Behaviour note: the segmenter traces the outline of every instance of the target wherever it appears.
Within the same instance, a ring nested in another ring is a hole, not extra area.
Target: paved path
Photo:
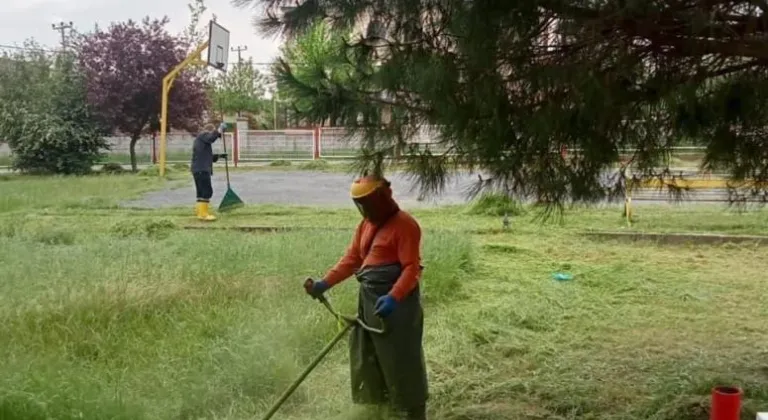
[[[251,172],[231,174],[232,189],[248,204],[272,204],[347,207],[351,204],[348,194],[348,188],[354,177],[341,173],[336,173],[301,171],[255,171]],[[395,197],[404,207],[409,208],[450,204],[460,204],[465,202],[464,189],[471,182],[477,179],[476,176],[463,176],[449,185],[445,194],[437,199],[417,201],[418,191],[411,191],[411,183],[408,178],[402,175],[395,175],[388,178],[392,181]],[[146,194],[141,200],[125,203],[126,206],[157,208],[181,206],[194,202],[195,192],[190,178],[189,186],[170,190],[157,191]],[[223,173],[215,173],[213,182],[214,194],[211,201],[215,204],[219,202],[226,190],[226,181]]]
[[[297,171],[256,171],[251,172],[231,174],[232,189],[248,204],[274,204],[342,207],[349,207],[348,188],[353,176],[340,173]],[[421,201],[417,200],[418,192],[411,189],[411,181],[404,174],[397,174],[389,177],[392,182],[395,196],[404,208],[413,208],[466,203],[466,189],[478,180],[476,175],[463,174],[456,177],[448,184],[445,192],[442,196]],[[194,202],[195,193],[191,178],[187,187],[152,192],[147,194],[139,200],[123,203],[127,206],[136,207],[157,208],[187,206]],[[692,202],[711,202],[727,198],[727,193],[713,190],[689,195]],[[667,194],[648,191],[636,197],[634,203],[639,205],[645,203],[660,203],[668,201]],[[213,203],[218,203],[226,190],[225,177],[222,170],[214,175],[214,190]]]

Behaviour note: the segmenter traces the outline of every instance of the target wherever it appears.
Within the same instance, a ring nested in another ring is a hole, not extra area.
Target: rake
[[[225,166],[227,189],[218,208],[219,212],[223,212],[235,209],[236,208],[243,207],[245,203],[243,201],[234,191],[231,187],[229,170],[228,167],[228,155],[225,159]],[[224,154],[227,154],[226,139],[222,132],[222,139]]]

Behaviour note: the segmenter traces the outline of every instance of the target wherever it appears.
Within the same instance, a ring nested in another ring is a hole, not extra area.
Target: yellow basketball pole
[[[210,45],[208,40],[202,44],[179,64],[175,67],[163,78],[161,107],[160,132],[159,174],[161,177],[165,175],[166,159],[166,146],[168,123],[168,98],[173,82],[178,74],[185,68],[191,64],[206,64],[200,57],[202,51]]]

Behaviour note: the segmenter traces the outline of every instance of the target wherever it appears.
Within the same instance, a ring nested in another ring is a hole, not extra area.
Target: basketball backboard
[[[226,72],[228,63],[228,55],[230,47],[229,35],[229,31],[216,22],[212,20],[209,25],[209,39],[207,64],[219,70]]]

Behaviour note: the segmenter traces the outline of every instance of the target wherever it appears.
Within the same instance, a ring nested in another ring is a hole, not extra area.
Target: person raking
[[[193,177],[196,189],[196,203],[195,210],[197,218],[201,220],[208,221],[216,220],[216,217],[209,213],[209,206],[210,200],[213,194],[213,190],[211,178],[213,173],[213,163],[218,161],[221,158],[227,159],[227,154],[214,154],[212,150],[212,145],[223,133],[226,127],[223,121],[217,128],[212,124],[208,124],[204,127],[204,131],[197,136],[194,141],[191,163],[190,167]]]
[[[363,217],[344,255],[322,280],[311,284],[306,292],[315,297],[355,274],[359,283],[358,316],[363,322],[374,327],[384,321],[387,331],[384,335],[373,334],[361,328],[354,329],[350,337],[350,367],[353,402],[361,404],[389,405],[410,420],[426,420],[426,404],[428,397],[428,387],[422,340],[423,334],[423,319],[419,283],[422,271],[420,250],[421,230],[417,221],[408,213],[400,209],[393,198],[390,183],[384,178],[365,176],[352,183],[351,197]]]

